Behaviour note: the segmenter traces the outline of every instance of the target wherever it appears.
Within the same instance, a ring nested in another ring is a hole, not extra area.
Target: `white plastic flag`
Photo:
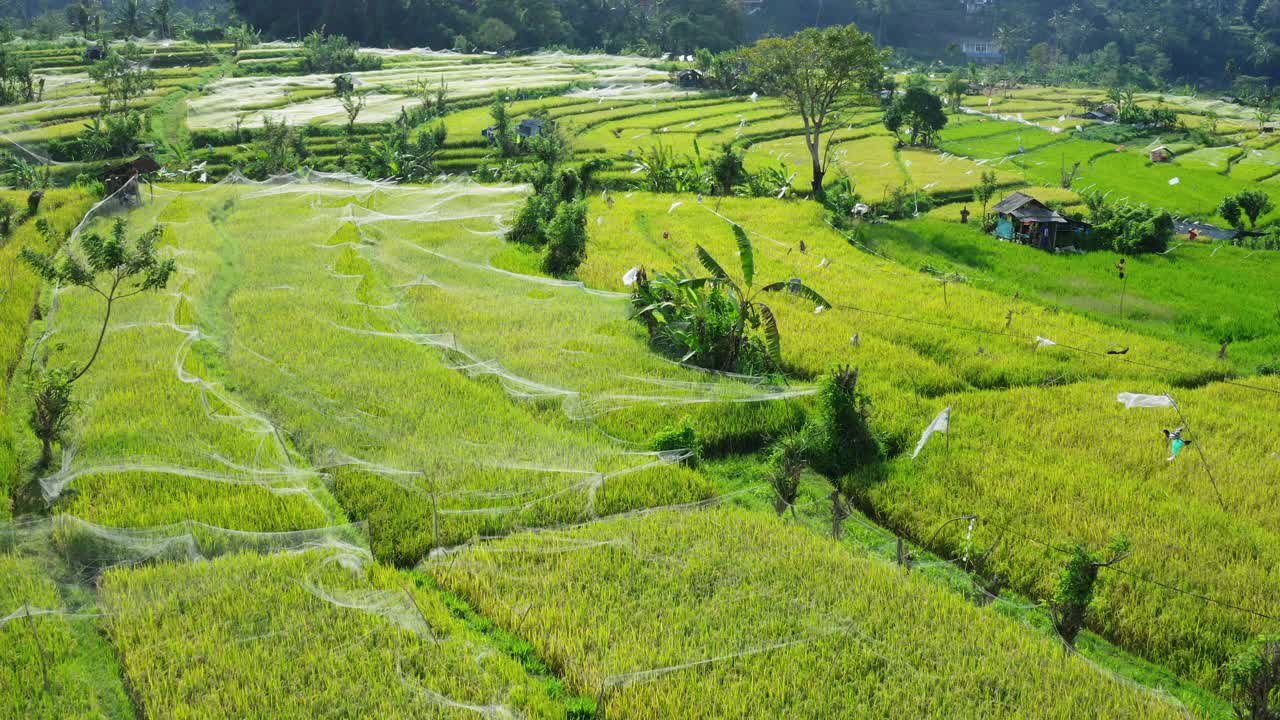
[[[912,456],[913,459],[917,457],[933,434],[940,432],[945,434],[949,432],[949,424],[951,409],[950,405],[938,414],[938,415],[923,432]]]
[[[672,204],[669,209],[668,213],[671,214],[684,203],[681,201],[677,201]]]
[[[624,275],[622,281],[625,286],[629,287],[635,284],[640,271],[640,267],[633,267]]]
[[[1040,347],[1049,346],[1053,346],[1057,345],[1057,343],[1044,337],[1038,336],[1036,338],[1036,345],[1037,349]]]
[[[759,97],[758,93],[754,92],[753,92],[750,97],[750,98],[753,103],[757,102]]]
[[[1176,177],[1172,177],[1168,182],[1168,184],[1172,186],[1180,184],[1180,178]]]
[[[1154,395],[1131,393],[1126,393],[1117,394],[1117,401],[1125,405],[1127,409],[1138,408],[1176,407],[1171,397],[1167,395]]]

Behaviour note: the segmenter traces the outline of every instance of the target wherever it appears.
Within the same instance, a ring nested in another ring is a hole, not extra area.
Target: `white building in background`
[[[993,38],[964,39],[961,44],[961,51],[966,57],[978,61],[996,62],[1002,60],[1003,55]]]

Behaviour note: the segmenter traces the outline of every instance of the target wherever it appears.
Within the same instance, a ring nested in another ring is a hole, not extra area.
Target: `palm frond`
[[[832,307],[832,304],[816,291],[800,282],[790,281],[783,281],[768,285],[761,289],[761,292],[781,292],[786,291],[800,296],[813,302],[817,307],[828,308]]]
[[[781,358],[780,335],[775,317],[771,309],[763,303],[757,303],[763,323],[768,352],[775,368],[781,370]]]
[[[700,278],[690,278],[678,281],[678,287],[695,290],[700,289],[710,283],[717,283],[721,279],[710,277],[704,277]]]
[[[740,259],[745,283],[748,288],[752,286],[754,275],[754,262],[753,249],[750,241],[744,229],[739,224],[733,224],[733,230],[740,254]]]
[[[701,265],[714,277],[718,279],[724,280],[729,278],[728,274],[706,249],[699,244],[696,248],[695,252]]]

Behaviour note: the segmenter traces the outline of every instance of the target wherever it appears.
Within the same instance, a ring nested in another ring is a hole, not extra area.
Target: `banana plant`
[[[741,276],[736,279],[700,244],[695,247],[696,258],[707,274],[696,277],[679,277],[660,274],[650,281],[641,269],[636,274],[635,316],[646,324],[656,345],[673,354],[679,353],[681,361],[723,371],[762,370],[781,373],[781,338],[775,313],[762,299],[766,294],[789,293],[810,301],[819,309],[830,307],[830,303],[820,294],[797,278],[756,285],[754,249],[743,227],[734,224],[733,231],[738,248]],[[759,330],[763,339],[753,334]]]

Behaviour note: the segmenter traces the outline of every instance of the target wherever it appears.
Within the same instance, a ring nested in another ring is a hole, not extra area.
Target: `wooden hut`
[[[1151,150],[1149,154],[1150,163],[1168,163],[1172,161],[1174,156],[1172,151],[1167,146],[1160,146]]]
[[[698,70],[690,69],[685,69],[676,74],[677,85],[684,89],[698,89],[703,87],[704,83],[704,76]]]
[[[106,170],[101,179],[109,196],[130,186],[130,182],[136,179],[147,180],[162,168],[150,155],[144,155],[132,161]],[[130,190],[126,190],[126,194],[136,198],[138,194],[136,182]]]
[[[1015,192],[995,205],[992,209],[997,218],[995,235],[999,238],[1008,241],[1032,245],[1051,252],[1057,249],[1059,234],[1071,231],[1071,222],[1058,213],[1034,198],[1021,192]]]

